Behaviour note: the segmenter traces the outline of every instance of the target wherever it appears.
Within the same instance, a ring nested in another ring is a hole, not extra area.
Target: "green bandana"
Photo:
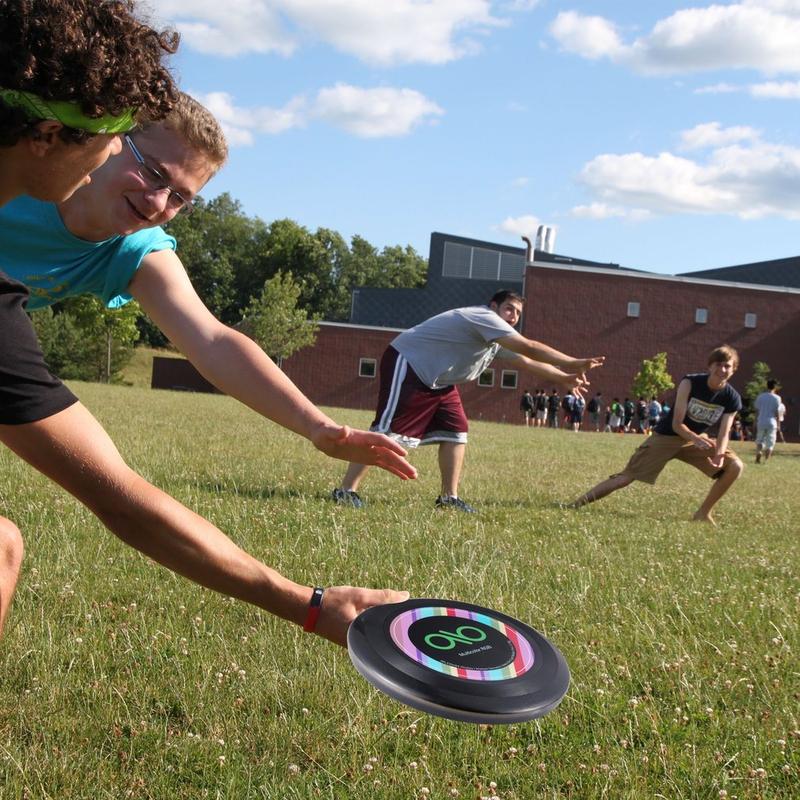
[[[35,94],[16,90],[0,89],[0,98],[8,105],[23,109],[32,119],[57,120],[67,127],[85,131],[94,134],[114,134],[127,132],[136,125],[134,109],[129,109],[119,116],[106,115],[96,118],[89,118],[82,112],[78,103],[62,101],[45,100]]]

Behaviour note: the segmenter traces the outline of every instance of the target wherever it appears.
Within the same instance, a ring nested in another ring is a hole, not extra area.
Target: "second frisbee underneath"
[[[459,601],[431,599],[414,599],[401,603],[373,607],[360,614],[352,623],[348,632],[348,650],[354,666],[375,687],[403,703],[430,713],[456,720],[490,724],[520,722],[543,716],[559,704],[569,685],[569,669],[561,653],[544,636],[525,624],[502,613]]]

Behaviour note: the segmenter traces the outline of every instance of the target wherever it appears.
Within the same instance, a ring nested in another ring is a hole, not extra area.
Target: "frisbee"
[[[376,606],[363,611],[351,624],[347,635],[348,652],[357,671],[376,688],[404,704],[428,713],[459,721],[493,724],[525,722],[543,716],[557,707],[568,689],[570,676],[567,664],[560,651],[540,633],[521,622],[502,613],[460,601],[435,599],[413,599],[400,603]]]

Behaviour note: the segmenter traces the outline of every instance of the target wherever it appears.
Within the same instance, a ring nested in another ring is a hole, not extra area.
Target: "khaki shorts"
[[[714,450],[704,450],[678,436],[652,434],[634,453],[621,473],[633,479],[653,485],[666,464],[671,460],[676,459],[691,465],[711,478],[718,478],[731,461],[738,457],[729,449],[725,451],[722,469],[712,466],[709,460]]]

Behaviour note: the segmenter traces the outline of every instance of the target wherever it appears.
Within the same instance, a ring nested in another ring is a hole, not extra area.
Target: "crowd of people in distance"
[[[609,403],[605,402],[600,391],[587,400],[570,392],[561,397],[555,388],[548,394],[543,388],[534,391],[526,390],[519,401],[523,424],[527,427],[542,427],[578,431],[648,434],[669,414],[671,408],[668,401],[659,401],[657,397],[640,397],[635,402],[627,396],[622,402],[616,397]],[[785,443],[784,422],[786,407],[776,389],[777,382],[771,380],[767,390],[754,401],[752,412],[744,419],[736,417],[729,436],[732,441],[756,441],[760,453],[763,448],[764,461],[768,459],[776,442]],[[762,431],[772,427],[763,417],[761,406],[765,406],[769,415],[775,405],[774,441]],[[778,400],[768,399],[771,394]]]
[[[544,389],[526,390],[519,401],[524,423],[527,427],[543,427],[579,431],[648,434],[670,410],[670,405],[653,397],[648,401],[642,396],[635,402],[627,396],[622,402],[616,396],[610,403],[606,403],[600,391],[587,400],[582,396],[569,392],[561,397],[555,388],[548,394]]]

